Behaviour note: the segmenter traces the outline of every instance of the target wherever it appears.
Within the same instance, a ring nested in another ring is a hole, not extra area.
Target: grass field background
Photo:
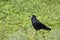
[[[0,0],[0,40],[60,40],[60,0]],[[32,27],[31,20],[31,15],[33,15],[33,14],[37,16],[37,19],[47,26],[51,28],[52,30],[51,31],[41,30],[37,31]]]

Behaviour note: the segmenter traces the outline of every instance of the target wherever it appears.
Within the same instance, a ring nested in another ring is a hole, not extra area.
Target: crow
[[[32,15],[31,20],[33,26],[35,30],[39,30],[42,29],[47,30],[51,30],[51,28],[49,28],[43,24],[37,19],[35,15]]]

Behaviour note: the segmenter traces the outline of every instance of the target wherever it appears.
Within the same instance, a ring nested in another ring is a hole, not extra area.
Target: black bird
[[[37,19],[35,15],[32,15],[31,19],[32,23],[33,26],[35,30],[38,30],[42,29],[47,30],[52,30],[43,24],[38,20]]]

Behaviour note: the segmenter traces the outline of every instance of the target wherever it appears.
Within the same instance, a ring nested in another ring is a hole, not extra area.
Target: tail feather
[[[46,30],[51,30],[51,28],[45,27],[47,28],[43,28]]]

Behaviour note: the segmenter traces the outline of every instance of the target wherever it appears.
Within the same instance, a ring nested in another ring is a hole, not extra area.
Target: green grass
[[[60,0],[0,0],[0,40],[60,40]],[[31,15],[34,15],[32,14],[36,15],[39,20],[40,21],[44,24],[51,28],[53,30],[49,31],[43,30],[35,31],[33,27],[32,28],[31,19]]]

